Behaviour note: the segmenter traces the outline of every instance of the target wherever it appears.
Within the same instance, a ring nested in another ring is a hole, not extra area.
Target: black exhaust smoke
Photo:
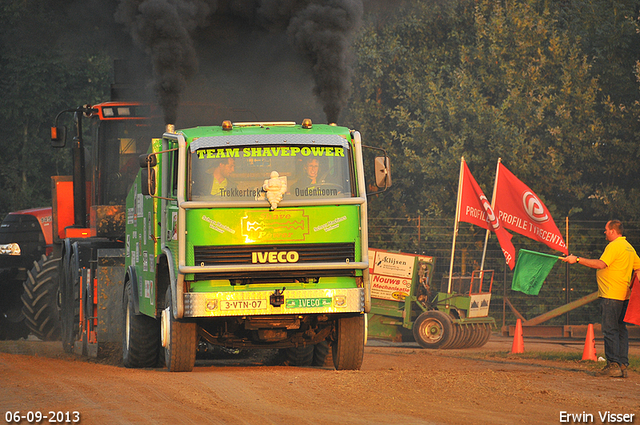
[[[188,80],[198,72],[197,54],[193,37],[196,30],[200,36],[208,31],[219,34],[221,29],[217,25],[240,25],[266,31],[286,33],[289,43],[310,65],[314,81],[313,92],[321,102],[328,122],[336,122],[349,97],[351,73],[349,54],[349,47],[352,36],[359,26],[363,12],[362,0],[138,0],[121,0],[115,15],[117,21],[124,24],[131,35],[134,42],[150,55],[155,77],[155,91],[165,116],[165,123],[175,123],[181,95]],[[216,72],[213,68],[207,72]]]
[[[287,32],[294,46],[308,58],[312,65],[315,83],[314,88],[314,93],[321,101],[328,123],[336,123],[340,113],[345,106],[350,93],[350,82],[352,73],[348,57],[350,43],[353,32],[359,25],[363,10],[361,1],[347,0],[339,0],[329,1],[317,0],[312,2],[301,2],[306,3],[304,7],[293,14]]]
[[[166,124],[176,123],[178,106],[180,99],[180,95],[186,86],[186,81],[197,73],[197,63],[196,54],[190,34],[198,25],[202,24],[210,12],[208,5],[201,1],[141,0],[122,0],[115,15],[116,20],[126,25],[135,43],[145,49],[151,58],[155,80],[155,91],[157,95],[158,101],[164,112],[164,119]]]

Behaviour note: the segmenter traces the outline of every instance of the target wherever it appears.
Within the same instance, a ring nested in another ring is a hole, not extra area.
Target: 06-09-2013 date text
[[[18,424],[22,422],[31,423],[79,423],[81,418],[80,412],[76,411],[49,411],[45,412],[39,411],[6,411],[4,418],[6,423],[13,424]]]

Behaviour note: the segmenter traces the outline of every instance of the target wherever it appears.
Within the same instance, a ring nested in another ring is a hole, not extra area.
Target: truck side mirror
[[[51,146],[55,148],[61,148],[65,147],[66,143],[66,126],[55,126],[50,128],[51,140]]]
[[[156,191],[156,176],[155,169],[151,168],[146,168],[141,170],[141,193],[144,195],[155,195]]]
[[[376,157],[374,166],[375,170],[375,179],[377,187],[386,189],[391,186],[390,165],[390,157]]]

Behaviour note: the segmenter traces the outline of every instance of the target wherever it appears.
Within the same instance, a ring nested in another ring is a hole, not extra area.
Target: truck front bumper
[[[292,314],[299,315],[334,313],[364,312],[364,288],[351,288],[349,289],[321,289],[299,290],[285,290],[282,294],[277,294],[273,291],[214,292],[208,293],[196,293],[192,292],[184,294],[184,317],[216,317],[270,315]]]

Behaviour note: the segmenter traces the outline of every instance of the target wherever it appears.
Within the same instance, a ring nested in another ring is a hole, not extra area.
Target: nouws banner
[[[499,162],[496,182],[494,210],[498,212],[498,218],[504,227],[534,240],[541,242],[554,249],[568,255],[568,250],[565,242],[547,208],[533,191],[510,172],[503,164]]]
[[[512,235],[506,231],[491,205],[480,188],[478,184],[470,172],[466,163],[463,158],[460,186],[460,204],[458,210],[458,220],[476,225],[489,230],[495,233],[504,255],[506,262],[513,271],[515,264],[515,249],[511,241]]]

